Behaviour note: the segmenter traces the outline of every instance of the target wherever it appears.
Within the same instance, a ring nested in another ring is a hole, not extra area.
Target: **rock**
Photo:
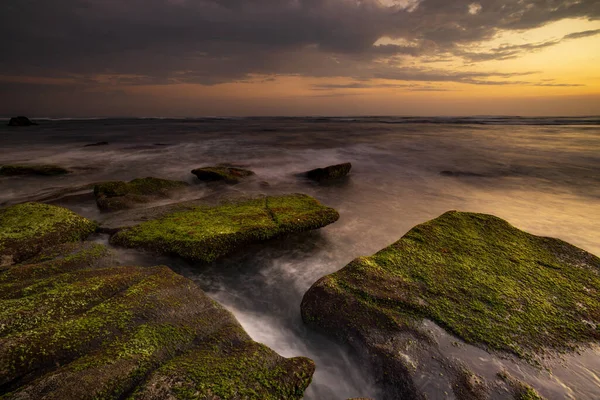
[[[100,142],[89,144],[84,145],[83,147],[89,147],[104,146],[109,145],[109,142],[103,141],[101,142]]]
[[[243,179],[253,175],[255,173],[246,169],[223,165],[219,165],[212,167],[207,167],[195,169],[191,171],[200,180],[205,182],[222,181],[231,184],[239,183]]]
[[[444,176],[457,177],[487,177],[488,175],[473,172],[465,171],[457,171],[445,170],[440,172],[440,175]]]
[[[340,164],[326,167],[327,168],[319,168],[306,172],[305,175],[307,178],[318,182],[336,179],[341,178],[347,175],[350,171],[352,167],[351,163]]]
[[[70,171],[64,168],[58,166],[52,165],[2,165],[0,168],[0,175],[5,176],[22,176],[29,175],[52,176],[61,175],[69,173]]]
[[[333,209],[322,205],[310,196],[299,194],[270,197],[227,203],[214,207],[199,206],[193,204],[182,206],[179,210],[164,214],[155,219],[121,230],[110,239],[111,243],[128,247],[137,247],[160,253],[173,254],[192,260],[210,262],[247,243],[263,241],[288,233],[317,229],[332,223],[339,219],[339,214]]]
[[[81,254],[67,255],[62,258],[39,263],[14,266],[0,274],[0,387],[5,399],[117,399],[121,398],[136,399],[300,399],[311,380],[315,365],[310,359],[299,357],[287,359],[249,337],[231,313],[211,299],[191,281],[176,274],[167,267],[118,267],[90,268],[84,262],[75,263],[64,260]]]
[[[537,391],[521,381],[515,378],[506,371],[502,371],[498,373],[498,377],[508,384],[512,393],[513,397],[518,400],[545,400]]]
[[[147,203],[160,198],[166,198],[173,193],[189,186],[186,182],[147,177],[133,180],[129,182],[118,181],[98,183],[94,188],[94,193],[98,207],[104,211],[113,211],[131,208],[140,203]]]
[[[76,242],[84,239],[96,230],[96,223],[86,219],[64,208],[40,203],[24,203],[0,209],[0,254],[5,264],[21,262],[36,255],[45,248],[68,242]]]
[[[369,361],[388,398],[422,399],[426,389],[429,397],[451,390],[458,399],[486,398],[482,393],[497,393],[496,385],[487,385],[494,377],[481,378],[490,370],[469,370],[464,367],[468,360],[459,359],[444,347],[432,332],[433,321],[450,333],[475,346],[472,351],[485,353],[482,357],[493,358],[492,354],[501,353],[523,363],[544,364],[544,357],[557,351],[566,352],[600,339],[600,258],[558,239],[534,236],[512,226],[502,219],[489,215],[452,211],[412,229],[397,242],[368,258],[358,258],[339,271],[318,280],[304,296],[301,307],[304,322],[346,342]],[[480,364],[472,363],[471,369]]]
[[[19,117],[14,117],[9,120],[8,126],[27,126],[38,125],[38,124],[31,121],[26,117],[24,116],[17,116]]]

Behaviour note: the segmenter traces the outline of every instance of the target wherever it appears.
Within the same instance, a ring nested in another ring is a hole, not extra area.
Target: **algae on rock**
[[[67,242],[74,242],[82,240],[95,231],[97,224],[78,215],[65,208],[41,203],[24,203],[0,209],[0,255],[3,265],[22,262],[28,258],[34,256],[43,249]]]
[[[133,207],[139,203],[146,203],[158,198],[164,198],[176,191],[189,186],[186,182],[147,177],[143,178],[135,179],[129,182],[118,181],[97,183],[94,188],[94,193],[98,207],[102,210],[113,211],[125,209]]]
[[[242,245],[247,243],[266,240],[288,233],[317,229],[332,223],[339,219],[339,214],[333,209],[322,205],[310,196],[299,194],[267,197],[232,203],[226,203],[215,207],[195,206],[168,214],[156,219],[120,231],[111,238],[111,243],[128,247],[139,247],[160,253],[173,254],[189,259],[210,262]]]
[[[73,254],[65,249],[56,249],[61,258],[28,265],[17,265],[0,275],[0,338],[0,390],[4,395],[1,399],[112,399],[116,398],[153,399],[173,398],[177,399],[208,398],[235,399],[300,399],[312,378],[314,363],[309,359],[300,357],[285,359],[266,347],[253,341],[229,312],[212,300],[192,282],[165,267],[140,268],[136,267],[89,268],[83,260],[103,258],[104,248],[93,245]],[[79,258],[79,262],[68,261],[71,254]],[[52,256],[50,251],[40,259]]]
[[[400,344],[415,340],[422,344],[421,349],[433,346],[428,351],[415,350],[413,357],[436,352],[435,345],[423,345],[432,341],[419,328],[425,319],[432,320],[452,334],[490,351],[505,351],[534,363],[548,351],[567,351],[600,339],[600,258],[560,240],[531,235],[494,216],[453,211],[413,228],[397,242],[370,257],[359,257],[339,271],[318,280],[303,297],[302,315],[305,322],[369,352],[380,372],[401,373],[397,380],[406,382],[404,396],[417,396],[418,389],[409,387],[413,374],[396,356]],[[377,341],[382,335],[397,338],[395,343]]]

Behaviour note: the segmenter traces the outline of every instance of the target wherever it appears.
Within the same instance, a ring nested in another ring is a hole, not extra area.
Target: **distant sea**
[[[207,266],[194,265],[178,259],[148,255],[132,250],[116,249],[122,263],[146,265],[166,264],[197,282],[211,296],[233,312],[252,337],[286,356],[304,355],[314,359],[318,367],[312,384],[306,393],[306,399],[340,399],[352,397],[378,397],[372,376],[346,350],[303,326],[299,309],[302,295],[318,278],[341,268],[357,256],[370,255],[397,240],[412,227],[453,209],[494,214],[518,227],[538,235],[558,237],[600,256],[600,116],[584,117],[426,117],[187,118],[35,119],[41,125],[14,129],[0,122],[0,165],[16,163],[49,163],[71,168],[73,174],[50,178],[22,177],[0,178],[0,205],[45,198],[60,190],[105,180],[126,180],[149,176],[185,180],[195,185],[186,196],[197,198],[221,193],[249,195],[303,192],[340,211],[340,221],[319,231],[258,246]],[[600,398],[595,381],[586,371],[592,366],[576,362],[554,372],[561,385],[546,382],[542,385],[548,398],[565,398],[565,384],[577,399]],[[193,168],[221,163],[234,163],[256,171],[257,179],[228,187],[200,184],[190,172]],[[353,168],[349,179],[335,184],[317,185],[301,180],[296,173],[341,162],[352,162]],[[87,217],[103,220],[91,197],[65,198],[61,204]],[[83,147],[96,142],[109,142],[103,146]],[[106,243],[108,239],[100,234],[95,240]]]

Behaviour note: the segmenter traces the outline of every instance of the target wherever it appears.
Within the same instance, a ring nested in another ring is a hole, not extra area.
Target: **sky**
[[[600,115],[600,0],[163,0],[1,0],[0,13],[0,116],[25,115],[36,117],[149,116],[350,115]]]

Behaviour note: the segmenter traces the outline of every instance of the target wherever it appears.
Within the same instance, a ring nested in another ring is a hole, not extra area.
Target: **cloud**
[[[594,36],[600,34],[600,29],[596,30],[590,30],[568,34],[557,40],[553,40],[537,43],[529,43],[517,45],[504,45],[485,52],[472,52],[460,50],[455,50],[454,54],[464,58],[469,61],[474,62],[494,60],[503,60],[517,58],[528,52],[533,52],[557,45],[565,41]]]
[[[428,57],[434,55],[459,55],[472,62],[519,57],[524,52],[556,45],[552,42],[504,47],[481,53],[469,50],[471,46],[491,38],[500,30],[529,29],[567,18],[599,19],[600,3],[595,0],[482,0],[475,3],[470,0],[209,0],[3,0],[0,6],[0,75],[24,75],[76,79],[89,85],[102,84],[128,85],[184,83],[213,84],[248,80],[253,76],[295,75],[317,77],[345,77],[355,79],[383,79],[468,82],[499,77],[493,71],[475,76],[454,71],[429,71],[403,61],[403,57]],[[411,46],[390,44],[373,46],[382,37],[406,40]],[[560,40],[569,40],[598,34],[598,30],[571,33]],[[114,77],[99,83],[97,76]]]

